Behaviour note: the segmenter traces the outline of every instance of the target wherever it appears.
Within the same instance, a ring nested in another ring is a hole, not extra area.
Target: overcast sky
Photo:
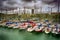
[[[18,8],[23,8],[24,6],[32,8],[34,7],[34,2],[35,0],[0,0],[0,10],[2,7],[4,10],[5,8],[11,8],[12,9],[12,8],[16,8],[17,6]],[[57,3],[60,2],[60,0],[36,0],[35,4],[37,8],[43,7],[43,10],[47,10],[48,9],[48,7],[53,7],[53,11],[57,11]],[[59,4],[60,4],[60,3]]]

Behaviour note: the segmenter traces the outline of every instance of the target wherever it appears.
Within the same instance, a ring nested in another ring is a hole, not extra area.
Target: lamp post
[[[60,1],[58,0],[57,0],[58,12],[59,14],[60,9],[59,11],[60,7],[59,9],[60,5],[60,3],[59,5]],[[58,14],[58,16],[58,23],[59,21],[60,19]]]
[[[1,14],[2,12],[2,7],[1,9]]]
[[[40,13],[42,13],[42,7],[40,7]]]
[[[34,0],[34,12],[35,14],[36,6],[36,0]]]
[[[25,5],[24,7],[24,15],[25,13]]]
[[[33,0],[34,4],[34,8],[32,8],[32,13],[33,15],[36,8],[36,3],[35,5],[36,1],[37,0]]]
[[[20,12],[20,7],[19,9],[19,14]]]
[[[6,18],[5,18],[7,21],[7,8],[5,9],[6,13]]]
[[[57,0],[58,12],[59,14],[59,8],[60,4],[59,6],[59,0]]]
[[[7,13],[7,7],[6,9],[6,15]]]

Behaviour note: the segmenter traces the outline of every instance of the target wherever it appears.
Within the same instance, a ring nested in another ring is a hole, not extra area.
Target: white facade
[[[20,14],[24,14],[24,10],[25,12],[26,13],[32,14],[32,9],[30,9],[24,8],[26,9],[23,8],[19,9],[18,7],[17,9],[9,11],[7,11],[7,14],[18,14],[16,13]],[[51,9],[42,8],[42,10],[40,9],[34,9],[34,11],[35,15],[36,13],[40,14],[41,13],[50,13],[51,11]],[[56,12],[58,11],[53,8],[52,11],[52,12]],[[2,13],[6,13],[6,11],[2,11]],[[1,14],[1,10],[0,12]],[[53,10],[54,10],[55,11],[53,11]]]

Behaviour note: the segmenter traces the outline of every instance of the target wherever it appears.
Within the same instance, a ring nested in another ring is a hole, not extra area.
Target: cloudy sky
[[[34,3],[35,1],[35,6],[38,8],[42,7],[43,9],[43,11],[45,11],[49,9],[48,7],[52,7],[53,9],[53,11],[57,11],[58,10],[57,6],[58,7],[57,5],[58,1],[60,5],[60,0],[0,0],[0,11],[2,7],[2,9],[5,9],[7,8],[10,9],[8,8],[12,9],[19,8],[23,8],[24,6],[32,8],[34,7]]]

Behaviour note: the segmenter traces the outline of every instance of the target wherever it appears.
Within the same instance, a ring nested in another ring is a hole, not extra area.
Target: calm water
[[[30,33],[26,31],[20,31],[16,29],[12,29],[4,28],[0,28],[0,40],[60,40],[60,37],[57,37],[43,33],[38,34],[34,33]]]

